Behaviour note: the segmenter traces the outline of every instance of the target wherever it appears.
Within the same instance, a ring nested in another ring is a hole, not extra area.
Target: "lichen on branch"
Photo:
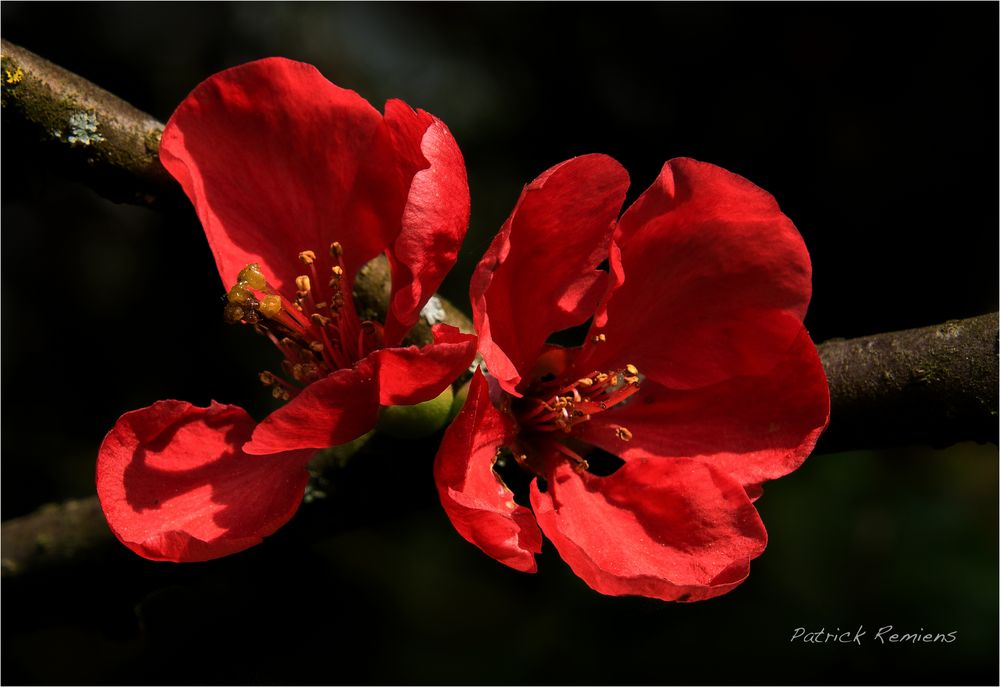
[[[54,158],[57,164],[111,200],[158,207],[164,204],[177,204],[182,197],[176,185],[159,162],[158,152],[163,123],[88,81],[26,50],[3,40],[0,61],[0,97],[5,123],[40,143],[43,151]]]

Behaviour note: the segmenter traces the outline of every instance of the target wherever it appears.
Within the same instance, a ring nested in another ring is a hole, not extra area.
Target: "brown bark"
[[[178,207],[183,198],[176,184],[159,162],[158,151],[163,124],[154,118],[88,81],[26,50],[4,40],[0,45],[0,97],[8,135],[29,136],[40,143],[40,153],[51,157],[54,163],[111,200],[162,208],[166,206]]]
[[[992,313],[967,319],[950,321],[940,325],[845,340],[831,340],[818,347],[830,383],[831,401],[831,422],[816,450],[825,452],[910,444],[927,444],[938,448],[960,441],[997,442],[998,429],[998,314]]]
[[[831,424],[817,447],[817,452],[836,452],[892,445],[929,443],[937,447],[968,440],[996,442],[998,393],[998,313],[968,319],[953,321],[937,326],[825,343],[818,347],[829,381],[831,397]],[[46,506],[36,513],[2,523],[2,575],[10,578],[34,570],[69,563],[100,550],[113,541],[95,497]],[[374,274],[369,276],[371,284],[382,284]]]
[[[76,564],[89,557],[95,556],[115,540],[108,527],[96,496],[70,500],[58,504],[48,504],[32,514],[5,521],[0,529],[0,567],[4,578],[20,576],[69,564]]]

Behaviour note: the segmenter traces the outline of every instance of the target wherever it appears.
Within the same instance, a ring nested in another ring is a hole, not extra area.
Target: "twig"
[[[996,443],[998,432],[998,314],[992,313],[967,319],[950,321],[940,325],[848,340],[831,340],[818,347],[830,383],[831,401],[831,421],[816,450],[824,452],[914,444],[924,444],[941,447],[965,440]]]
[[[96,556],[115,540],[105,520],[96,495],[88,498],[69,500],[59,504],[48,504],[31,514],[3,522],[0,530],[2,558],[0,565],[3,578],[20,576],[69,564],[77,564],[88,558]]]
[[[155,207],[183,207],[183,197],[177,185],[159,162],[158,150],[163,123],[86,80],[28,51],[4,40],[0,45],[2,52],[0,74],[1,103],[6,122],[23,135],[32,136],[61,167],[111,200]]]
[[[928,443],[940,446],[967,440],[997,441],[998,358],[997,313],[936,326],[824,343],[818,347],[829,379],[832,405],[830,427],[817,448],[818,452],[843,451],[889,445]],[[45,507],[36,513],[5,522],[0,529],[4,577],[12,577],[34,570],[68,563],[113,542],[95,497]]]

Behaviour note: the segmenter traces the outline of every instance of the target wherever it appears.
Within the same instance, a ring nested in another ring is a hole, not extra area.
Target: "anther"
[[[235,284],[227,291],[223,315],[227,322],[250,324],[258,333],[268,337],[284,356],[280,369],[260,374],[260,382],[270,389],[275,398],[286,400],[300,392],[299,385],[306,385],[320,378],[333,369],[348,367],[364,353],[382,346],[381,328],[371,325],[364,327],[350,306],[342,244],[334,242],[328,246],[334,264],[327,276],[332,290],[328,293],[317,265],[317,254],[312,250],[303,250],[298,253],[302,273],[294,277],[295,291],[287,290],[280,293],[269,283],[260,263],[248,263],[239,273]]]
[[[237,282],[230,290],[227,295],[227,300],[231,303],[245,304],[253,297],[245,287],[238,283]]]
[[[224,308],[224,318],[227,323],[234,324],[243,320],[246,315],[246,312],[242,306],[237,303],[229,302]]]
[[[274,295],[269,295],[260,300],[260,312],[266,317],[273,319],[280,313],[282,309],[280,296]]]
[[[627,442],[631,440],[633,436],[631,432],[626,428],[622,426],[616,426],[615,429],[615,433],[618,439],[622,441]]]
[[[244,267],[238,275],[238,285],[244,283],[257,290],[261,290],[265,288],[267,282],[262,272],[258,263],[252,263]]]
[[[588,377],[578,379],[577,384],[581,385],[585,387],[589,387],[594,384],[594,380]]]
[[[592,338],[592,342],[596,344],[597,343],[605,342],[606,338],[605,334],[602,333],[597,335]]]
[[[343,276],[343,269],[338,265],[336,265],[331,268],[332,275],[328,283],[331,288],[336,289],[334,292],[334,300],[339,293]]]
[[[639,373],[637,367],[631,364],[627,364],[623,372],[624,381],[629,385],[638,386],[639,380]]]

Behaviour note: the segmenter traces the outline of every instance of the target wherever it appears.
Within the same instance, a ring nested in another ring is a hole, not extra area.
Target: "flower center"
[[[639,369],[628,363],[623,369],[606,372],[596,371],[569,384],[557,381],[542,382],[533,387],[526,396],[513,404],[514,414],[528,441],[558,452],[573,462],[575,468],[582,471],[589,467],[588,462],[563,440],[571,438],[575,427],[624,402],[639,390]],[[614,424],[612,428],[617,439],[624,442],[631,440],[633,434],[624,426]],[[514,451],[517,461],[538,473],[537,466],[531,465],[524,451]]]
[[[228,292],[224,315],[226,322],[252,324],[257,332],[268,337],[284,355],[282,369],[291,381],[267,371],[261,373],[260,378],[264,385],[270,387],[275,398],[286,400],[295,395],[308,384],[338,369],[348,367],[382,345],[382,327],[371,321],[360,321],[354,308],[345,274],[342,245],[335,241],[330,247],[330,255],[334,262],[328,277],[322,280],[318,273],[316,253],[311,250],[300,251],[298,258],[308,273],[295,278],[296,294],[291,302],[269,283],[257,263],[248,264],[239,274],[237,282]]]

